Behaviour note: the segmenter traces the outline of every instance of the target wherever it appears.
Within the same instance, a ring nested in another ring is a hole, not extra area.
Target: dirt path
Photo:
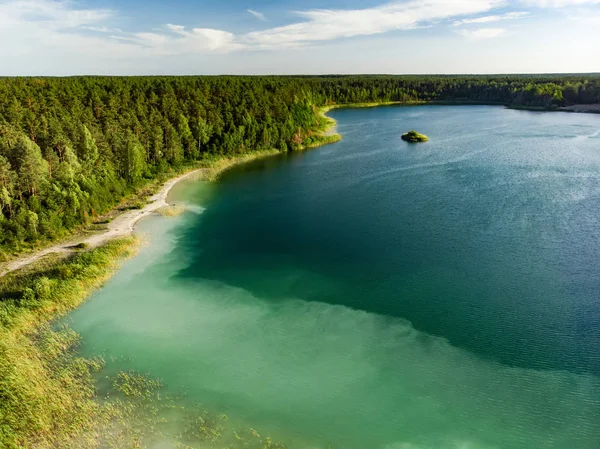
[[[167,199],[168,194],[175,184],[184,179],[202,173],[205,169],[198,169],[172,179],[165,183],[158,192],[149,199],[149,203],[141,209],[125,211],[117,216],[107,225],[107,229],[93,235],[80,237],[79,239],[74,239],[54,245],[26,256],[20,257],[7,263],[0,268],[0,277],[4,276],[9,273],[29,265],[52,253],[72,253],[76,251],[75,246],[82,243],[92,247],[98,246],[106,242],[111,239],[128,235],[132,233],[137,222],[141,219],[150,215],[164,206],[168,206]]]

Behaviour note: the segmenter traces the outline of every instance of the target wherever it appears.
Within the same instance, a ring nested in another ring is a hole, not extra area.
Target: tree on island
[[[409,132],[402,134],[401,139],[411,143],[424,142],[428,141],[430,139],[425,135],[421,134],[413,130],[409,131]]]

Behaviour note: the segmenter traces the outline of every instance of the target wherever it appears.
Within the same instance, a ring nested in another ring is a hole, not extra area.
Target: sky
[[[385,73],[389,74],[554,73],[600,72],[600,0],[256,0],[0,0],[0,76],[29,75],[54,75],[263,74],[308,74]]]

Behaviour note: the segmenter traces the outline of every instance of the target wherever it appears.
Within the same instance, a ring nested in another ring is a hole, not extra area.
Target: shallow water
[[[115,358],[114,368],[134,369],[161,377],[172,391],[186,390],[188,397],[299,446],[402,449],[467,448],[600,448],[600,116],[562,113],[535,113],[492,107],[446,107],[424,106],[333,111],[344,141],[317,150],[259,161],[229,171],[218,184],[184,182],[175,187],[170,199],[187,204],[187,213],[177,218],[156,217],[143,221],[139,229],[149,244],[85,305],[70,316],[73,327],[84,335],[83,353]],[[402,133],[413,128],[431,137],[427,144],[411,145],[398,139]]]

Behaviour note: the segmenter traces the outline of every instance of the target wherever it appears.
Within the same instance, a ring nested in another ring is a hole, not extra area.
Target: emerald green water
[[[95,297],[68,317],[73,327],[83,335],[85,355],[102,354],[119,369],[136,369],[162,378],[171,391],[187,390],[187,397],[303,448],[460,449],[535,448],[598,449],[600,438],[600,116],[559,113],[535,113],[492,107],[422,107],[334,110],[344,141],[317,150],[267,159],[233,169],[216,184],[185,182],[175,187],[170,199],[187,204],[187,212],[178,218],[151,217],[139,226],[149,243]],[[429,135],[430,142],[413,146],[399,139],[410,128]]]

